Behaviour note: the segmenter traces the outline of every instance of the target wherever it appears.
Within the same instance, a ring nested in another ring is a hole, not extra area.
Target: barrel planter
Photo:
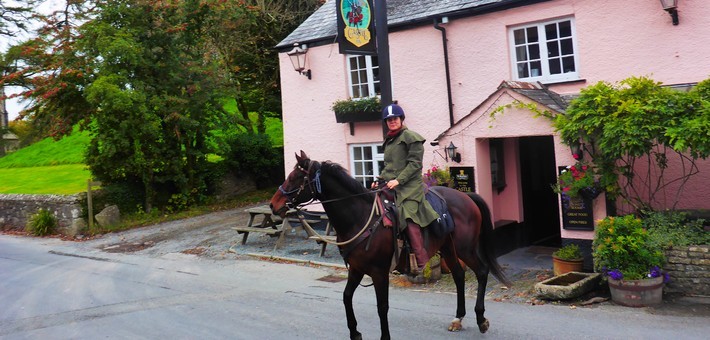
[[[658,305],[662,303],[663,276],[659,277],[637,280],[616,280],[608,277],[608,283],[610,290],[612,301],[618,304],[631,307],[642,307]]]

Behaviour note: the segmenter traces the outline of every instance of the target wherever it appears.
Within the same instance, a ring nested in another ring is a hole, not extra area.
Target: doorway
[[[519,137],[519,150],[524,220],[524,228],[531,245],[551,246],[555,247],[560,245],[561,241],[560,228],[559,205],[557,194],[553,192],[551,186],[557,179],[554,149],[554,141],[552,136]]]

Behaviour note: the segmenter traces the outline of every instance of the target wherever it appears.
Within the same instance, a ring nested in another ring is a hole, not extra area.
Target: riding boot
[[[406,229],[407,235],[409,239],[410,244],[416,260],[414,264],[410,266],[410,273],[413,275],[419,275],[423,270],[425,266],[429,259],[427,252],[423,245],[423,241],[420,226],[408,220],[408,225]]]

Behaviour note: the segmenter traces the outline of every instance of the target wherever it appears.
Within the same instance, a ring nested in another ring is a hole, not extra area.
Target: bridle
[[[303,174],[303,180],[301,184],[298,188],[288,191],[285,190],[281,184],[278,189],[284,197],[288,200],[287,205],[290,209],[298,205],[305,205],[309,204],[316,199],[316,191],[318,194],[322,193],[320,179],[320,167],[319,165],[313,180],[311,180],[310,175],[312,169],[315,163],[320,163],[310,160],[307,170],[299,165],[295,168]],[[296,200],[301,193],[306,187],[309,189],[312,199],[308,202],[297,204]],[[315,191],[314,188],[314,181],[315,183]]]

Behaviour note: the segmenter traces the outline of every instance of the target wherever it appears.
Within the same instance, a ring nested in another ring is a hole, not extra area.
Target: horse
[[[352,305],[354,292],[365,274],[371,277],[375,292],[382,339],[390,339],[388,319],[388,302],[389,276],[392,260],[396,250],[395,227],[386,228],[372,224],[376,192],[369,189],[356,180],[340,165],[329,161],[324,162],[312,161],[302,150],[300,155],[296,154],[297,163],[270,200],[270,206],[273,213],[283,218],[288,210],[315,200],[320,201],[336,233],[339,249],[348,267],[348,276],[343,295],[347,324],[351,339],[361,339]],[[511,286],[497,262],[493,247],[493,227],[489,208],[483,199],[475,193],[464,193],[448,187],[430,187],[444,198],[455,225],[453,231],[442,237],[430,232],[426,246],[428,254],[439,252],[450,270],[456,286],[457,296],[457,305],[455,317],[448,326],[449,332],[462,330],[462,320],[466,314],[464,285],[465,281],[465,272],[458,259],[474,271],[478,284],[475,308],[476,320],[480,332],[485,333],[489,327],[489,322],[484,316],[484,299],[489,271],[504,285]]]

